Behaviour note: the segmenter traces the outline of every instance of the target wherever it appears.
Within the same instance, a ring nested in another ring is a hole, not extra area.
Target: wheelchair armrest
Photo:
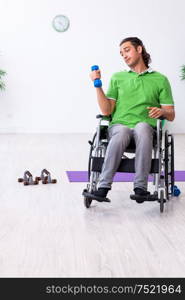
[[[95,116],[97,117],[95,118],[100,119],[111,120],[111,115],[103,115],[99,114]]]
[[[164,126],[166,118],[165,117],[161,117],[157,119],[157,128],[161,128],[160,127],[162,128]]]

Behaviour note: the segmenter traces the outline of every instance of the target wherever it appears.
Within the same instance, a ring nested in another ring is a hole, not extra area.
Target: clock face
[[[63,32],[67,30],[68,29],[70,24],[69,20],[66,16],[62,15],[57,15],[53,20],[53,26],[55,30],[59,32]]]

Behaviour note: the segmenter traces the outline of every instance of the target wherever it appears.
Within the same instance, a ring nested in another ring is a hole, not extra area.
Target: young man
[[[109,141],[99,182],[98,189],[94,194],[101,197],[105,198],[112,185],[113,179],[121,160],[122,156],[132,137],[135,139],[136,148],[135,159],[135,169],[134,190],[135,194],[145,197],[149,192],[147,191],[148,177],[151,166],[153,139],[153,131],[156,126],[157,118],[163,117],[172,122],[175,116],[174,107],[174,103],[169,82],[165,76],[151,69],[148,64],[151,62],[150,56],[147,52],[141,40],[136,37],[130,37],[121,41],[120,46],[120,53],[129,68],[129,71],[123,71],[113,74],[106,95],[101,87],[96,88],[98,102],[103,115],[112,115],[112,120],[108,129]],[[96,70],[91,72],[90,76],[93,81],[97,78],[101,78],[100,70]]]

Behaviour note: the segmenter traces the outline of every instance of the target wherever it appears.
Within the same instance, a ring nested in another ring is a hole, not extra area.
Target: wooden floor
[[[65,171],[70,170],[86,170],[89,148],[87,141],[91,138],[91,134],[20,134],[4,135],[0,134],[0,168],[1,172],[0,187],[0,277],[184,277],[185,271],[185,182],[176,183],[181,190],[181,194],[178,198],[174,198],[166,204],[164,213],[160,215],[159,204],[155,202],[151,203],[138,204],[128,198],[132,190],[132,183],[114,183],[110,193],[111,203],[99,203],[94,201],[90,209],[84,208],[82,192],[87,183],[69,183]],[[58,180],[57,184],[30,186],[25,186],[17,181],[17,177],[22,177],[25,170],[29,170],[34,176],[39,176],[43,168],[49,169],[52,177]],[[175,156],[176,170],[185,170],[185,135],[175,135]]]

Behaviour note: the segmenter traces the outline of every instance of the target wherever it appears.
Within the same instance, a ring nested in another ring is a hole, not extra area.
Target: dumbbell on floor
[[[41,172],[41,176],[40,177],[36,177],[36,180],[41,180],[43,184],[51,183],[55,184],[53,183],[57,183],[57,180],[55,179],[51,179],[51,175],[49,171],[47,169],[43,169]]]
[[[31,173],[27,170],[27,171],[24,172],[24,174],[23,178],[18,178],[18,182],[24,182],[22,183],[26,186],[27,185],[36,185],[40,182],[35,178],[35,180],[33,180],[33,177]]]

